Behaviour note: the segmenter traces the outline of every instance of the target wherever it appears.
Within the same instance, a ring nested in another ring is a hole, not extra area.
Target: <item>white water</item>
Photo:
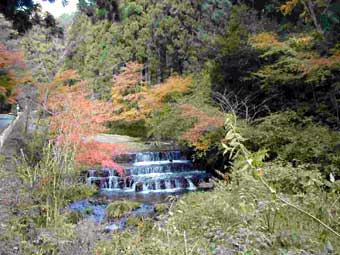
[[[205,172],[200,170],[194,169],[192,162],[189,160],[183,159],[183,157],[179,151],[172,152],[155,152],[137,153],[135,159],[130,168],[126,170],[127,177],[119,177],[114,169],[90,170],[89,169],[87,183],[90,184],[97,184],[103,191],[116,192],[120,193],[123,192],[154,193],[176,192],[182,190],[194,190],[198,189],[195,185],[198,181],[202,180],[207,176]]]

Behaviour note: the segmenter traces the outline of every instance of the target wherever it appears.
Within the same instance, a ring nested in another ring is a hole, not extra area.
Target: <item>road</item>
[[[14,115],[4,114],[0,114],[0,134],[15,118],[15,116]]]

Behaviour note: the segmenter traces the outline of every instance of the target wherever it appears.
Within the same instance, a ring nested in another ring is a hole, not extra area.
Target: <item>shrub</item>
[[[131,212],[131,211],[140,207],[140,203],[138,202],[131,201],[127,200],[122,200],[124,201],[115,201],[109,204],[106,209],[108,218],[112,219],[113,218],[119,218],[124,216]]]
[[[253,254],[279,254],[283,252],[298,254],[302,252],[313,253],[324,252],[325,247],[330,243],[334,251],[340,248],[337,238],[331,233],[326,231],[315,221],[280,203],[273,200],[271,195],[263,185],[250,176],[240,176],[232,175],[233,182],[228,185],[217,183],[216,189],[210,192],[198,192],[186,194],[176,202],[170,211],[167,220],[151,224],[145,222],[136,229],[113,234],[111,241],[101,242],[97,245],[96,251],[100,254],[184,254],[189,251],[193,254],[246,254],[247,250]],[[293,168],[286,169],[281,163],[264,165],[264,173],[269,182],[275,185],[278,181],[276,174],[281,173],[289,183],[285,186],[278,187],[279,191],[283,192],[291,187],[299,187],[301,183],[307,193],[300,193],[298,189],[295,194],[285,194],[285,198],[291,202],[298,203],[306,210],[329,224],[335,229],[339,230],[340,226],[336,215],[339,209],[339,204],[334,204],[337,198],[336,193],[326,193],[316,181],[315,188],[310,188],[309,179],[300,180],[300,184],[294,184],[296,177],[292,174]],[[300,169],[306,174],[311,170]]]
[[[128,227],[130,226],[131,227],[137,227],[143,223],[143,217],[139,216],[131,216],[127,219],[126,224]]]
[[[161,204],[156,204],[154,208],[154,212],[158,215],[163,214],[167,212],[169,208],[168,204],[164,203],[159,203]]]
[[[340,153],[336,149],[340,143],[340,139],[339,135],[328,128],[315,123],[309,118],[300,118],[297,113],[290,111],[287,112],[276,113],[264,118],[258,120],[256,124],[251,126],[244,125],[241,131],[244,136],[248,138],[247,145],[253,150],[260,148],[267,149],[271,158],[277,158],[289,161],[295,160],[301,163],[306,163],[319,164],[324,174],[334,173],[340,175],[339,169],[335,166],[339,159]]]

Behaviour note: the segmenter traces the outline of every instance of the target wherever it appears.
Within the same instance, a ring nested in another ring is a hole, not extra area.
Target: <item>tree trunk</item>
[[[308,0],[307,3],[304,1],[302,1],[305,7],[309,13],[313,21],[315,27],[318,32],[322,35],[324,34],[324,33],[320,24],[317,19],[316,14],[314,8],[314,3],[310,0]]]

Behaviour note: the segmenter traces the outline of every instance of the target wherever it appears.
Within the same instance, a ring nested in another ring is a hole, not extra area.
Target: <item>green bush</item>
[[[144,120],[139,120],[141,121],[129,122],[119,121],[115,122],[111,122],[107,123],[108,128],[109,128],[109,134],[125,135],[134,137],[138,137],[147,138],[148,128]]]
[[[131,216],[127,219],[126,224],[129,227],[138,227],[141,223],[143,221],[143,217],[139,216]]]
[[[178,140],[183,132],[189,128],[195,123],[194,119],[189,119],[181,116],[181,110],[175,106],[165,105],[162,109],[156,110],[153,114],[152,118],[147,120],[147,124],[149,131],[148,135],[154,137],[163,139],[167,139]]]
[[[289,111],[287,112],[276,113],[257,121],[255,125],[250,126],[246,125],[241,129],[241,133],[248,139],[247,145],[253,150],[261,149],[267,149],[270,157],[288,161],[296,160],[299,163],[304,163],[319,164],[324,174],[334,173],[340,176],[340,170],[336,166],[340,159],[340,151],[335,149],[340,143],[340,137],[337,132],[332,131],[328,128],[315,123],[309,118],[300,118],[296,112]]]
[[[168,211],[169,207],[168,204],[164,203],[159,203],[161,204],[156,204],[154,208],[154,211],[157,215],[164,214]]]
[[[283,162],[268,162],[263,169],[263,174],[265,178],[269,181],[270,185],[278,191],[287,194],[298,194],[311,192],[315,192],[323,188],[325,184],[321,174],[315,166],[308,166],[300,165],[294,168],[291,163]]]
[[[73,212],[71,212],[67,214],[66,215],[66,221],[69,223],[73,224],[77,224],[79,220],[84,216],[79,212],[71,211]]]
[[[131,211],[140,207],[140,203],[138,202],[131,201],[127,200],[122,200],[124,201],[115,201],[109,204],[106,209],[108,218],[112,219],[113,218],[119,218],[124,216],[131,212]]]
[[[80,184],[76,184],[74,185],[70,185],[72,186],[66,188],[65,193],[64,199],[68,202],[72,202],[81,199],[88,198],[92,196],[97,192],[97,188],[96,187],[92,185]]]
[[[96,251],[101,254],[187,254],[217,254],[281,254],[286,253],[299,254],[303,252],[312,253],[323,253],[327,247],[337,251],[340,247],[337,237],[310,218],[272,198],[266,187],[252,177],[244,175],[240,177],[232,175],[233,182],[228,185],[217,183],[216,189],[210,192],[196,192],[185,195],[175,203],[174,207],[170,210],[168,220],[141,225],[135,230],[127,230],[114,234],[111,241],[100,242],[97,246]],[[284,195],[285,199],[300,206],[326,223],[336,230],[340,230],[339,219],[337,215],[340,209],[339,204],[335,202],[338,196],[331,187],[332,192],[326,192],[318,181],[309,185],[311,179],[303,178],[295,185],[294,167],[287,168],[280,163],[271,163],[263,168],[264,174],[269,183],[277,187],[280,193],[292,188],[296,191]],[[284,181],[288,182],[287,187],[278,185],[277,173],[285,177]],[[306,174],[311,171],[301,168],[300,171]]]

